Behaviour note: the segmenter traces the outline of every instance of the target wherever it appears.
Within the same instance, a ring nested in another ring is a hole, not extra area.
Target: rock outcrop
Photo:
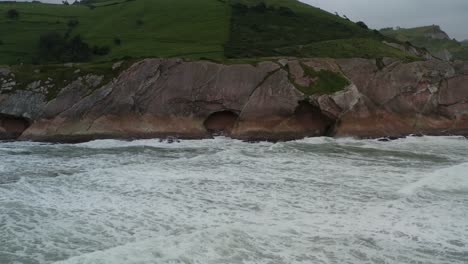
[[[0,139],[9,139],[76,142],[102,138],[120,138],[125,139],[159,137],[204,138],[219,134],[247,140],[286,140],[312,136],[343,136],[370,137],[401,136],[411,134],[452,135],[468,135],[468,63],[460,62],[452,63],[435,60],[406,63],[385,57],[383,60],[352,59],[283,59],[263,62],[256,65],[226,65],[203,61],[187,62],[177,59],[147,59],[133,65],[109,83],[101,83],[103,79],[96,76],[81,77],[62,88],[55,98],[49,99],[39,90],[7,90],[0,95]],[[313,85],[320,79],[307,74],[311,69],[315,72],[325,71],[344,76],[349,80],[349,85],[336,92],[328,94],[305,94],[298,88]],[[2,74],[9,75],[5,69]]]

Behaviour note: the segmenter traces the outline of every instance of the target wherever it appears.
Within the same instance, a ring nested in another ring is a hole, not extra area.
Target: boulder
[[[25,118],[31,120],[35,120],[39,118],[42,114],[44,110],[46,103],[46,97],[42,94],[36,93],[29,91],[25,91],[19,90],[9,96],[5,97],[0,102],[0,114],[8,115],[13,116]]]

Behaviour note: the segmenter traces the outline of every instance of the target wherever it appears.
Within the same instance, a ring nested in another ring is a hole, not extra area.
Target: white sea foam
[[[436,170],[435,172],[431,173],[419,180],[406,186],[399,191],[399,193],[406,194],[413,194],[419,190],[424,189],[443,191],[464,192],[468,195],[468,163],[462,163],[462,164],[451,166],[447,168]]]
[[[154,140],[127,141],[101,140],[79,144],[54,145],[31,143],[14,143],[0,144],[0,148],[22,151],[0,151],[0,179],[6,179],[0,187],[0,263],[67,263],[95,264],[100,263],[199,263],[203,264],[244,263],[395,263],[462,264],[468,261],[468,197],[467,192],[468,142],[461,138],[414,137],[388,142],[371,140],[316,138],[275,144],[265,142],[253,144],[225,138],[207,140],[186,140],[171,144]]]

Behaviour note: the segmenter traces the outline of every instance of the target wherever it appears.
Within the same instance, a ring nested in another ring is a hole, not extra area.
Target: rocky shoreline
[[[47,87],[25,86],[30,88],[15,89],[14,84],[21,83],[5,67],[0,70],[0,85],[9,88],[0,90],[0,140],[26,140],[56,142],[79,142],[97,139],[128,139],[173,137],[194,139],[209,138],[217,134],[245,140],[289,140],[317,136],[376,138],[383,137],[397,137],[413,134],[440,135],[468,135],[468,62],[446,62],[438,60],[419,61],[407,63],[388,58],[378,60],[364,59],[287,59],[283,58],[254,64],[225,65],[206,61],[189,62],[178,59],[146,59],[134,64],[108,83],[101,83],[103,78],[97,75],[80,76],[63,87],[54,98],[47,98]],[[327,86],[334,86],[334,90],[317,90]]]

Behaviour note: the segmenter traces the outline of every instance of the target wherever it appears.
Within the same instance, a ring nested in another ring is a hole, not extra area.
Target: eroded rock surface
[[[18,124],[8,125],[22,140],[61,141],[82,141],[100,138],[138,138],[161,137],[203,138],[212,136],[213,131],[222,131],[232,137],[250,140],[282,140],[313,136],[345,136],[368,137],[399,136],[410,134],[423,134],[446,135],[453,134],[468,135],[468,68],[466,63],[460,62],[452,63],[435,60],[405,63],[389,58],[380,60],[354,59],[282,59],[260,63],[256,65],[224,65],[205,61],[187,62],[177,59],[149,59],[138,62],[107,84],[98,76],[81,77],[62,88],[55,98],[48,100],[40,90],[16,91],[0,95],[0,115],[26,120],[29,124],[21,131]],[[296,87],[309,85],[318,80],[307,76],[305,66],[316,71],[325,70],[340,74],[347,78],[350,84],[340,91],[330,94],[305,95]],[[5,125],[0,125],[0,139],[7,138],[1,131],[5,131]]]

